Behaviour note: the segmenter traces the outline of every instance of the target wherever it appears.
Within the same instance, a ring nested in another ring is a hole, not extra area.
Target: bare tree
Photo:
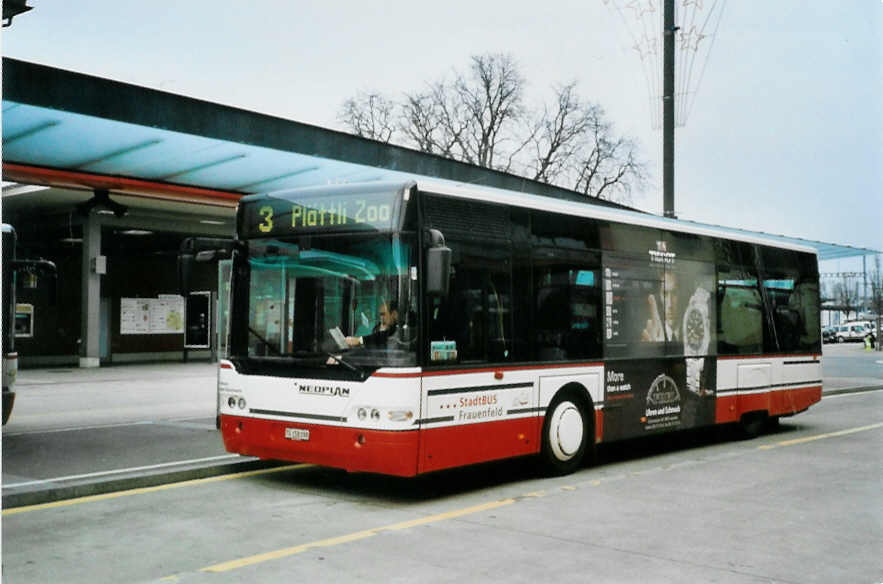
[[[846,312],[847,321],[851,312],[855,312],[858,309],[860,296],[858,283],[850,284],[848,276],[843,276],[841,281],[835,284],[834,289],[834,295],[835,301],[839,308]]]
[[[602,107],[584,100],[578,94],[575,82],[556,87],[552,103],[540,109],[537,116],[525,103],[526,82],[512,56],[503,53],[472,56],[468,71],[428,84],[423,92],[405,93],[393,132],[390,116],[395,107],[391,102],[371,93],[345,102],[340,119],[355,134],[387,141],[400,136],[403,143],[422,151],[505,172],[517,172],[538,181],[563,186],[592,197],[626,202],[634,187],[643,186],[647,175],[645,164],[639,160],[635,141],[628,137],[615,135]]]
[[[582,103],[576,92],[576,82],[556,88],[556,100],[553,108],[546,106],[542,116],[539,120],[531,138],[533,153],[530,169],[534,180],[555,184],[572,163],[582,146],[582,138],[591,124],[593,106]]]
[[[464,159],[482,167],[509,170],[513,156],[523,147],[523,141],[518,141],[515,135],[516,126],[522,121],[526,111],[523,102],[525,82],[512,55],[493,54],[472,57],[469,76],[458,76],[453,85],[455,95],[464,106],[468,124],[464,135],[469,138],[461,142]],[[519,143],[507,156],[509,163],[501,166],[496,160],[504,143],[514,141]]]
[[[572,188],[577,191],[596,198],[608,200],[629,200],[633,188],[643,186],[647,175],[645,164],[637,159],[637,145],[632,138],[624,136],[616,136],[613,131],[612,124],[607,121],[603,109],[596,105],[591,108],[588,127],[575,171],[576,177]]]
[[[455,97],[448,82],[443,80],[431,84],[426,92],[421,93],[405,94],[405,102],[403,106],[403,114],[400,124],[401,130],[420,151],[437,154],[450,158],[475,163],[464,156],[466,136],[469,121],[462,104]]]
[[[451,81],[443,80],[430,84],[426,92],[406,93],[401,126],[402,131],[417,148],[425,152],[435,153],[475,165],[505,171],[511,170],[515,156],[524,146],[524,140],[519,138],[519,127],[526,115],[523,99],[525,83],[512,56],[500,54],[472,56],[470,67],[466,74],[456,73]]]
[[[612,125],[606,119],[604,110],[600,105],[583,101],[576,92],[576,82],[556,88],[554,108],[546,107],[532,138],[534,158],[530,164],[534,180],[559,184],[592,197],[610,200],[628,201],[632,188],[645,185],[647,173],[645,164],[637,159],[637,145],[631,138],[614,136]]]
[[[353,133],[359,136],[386,143],[392,141],[396,129],[395,118],[396,102],[377,93],[363,93],[344,101],[337,118]]]

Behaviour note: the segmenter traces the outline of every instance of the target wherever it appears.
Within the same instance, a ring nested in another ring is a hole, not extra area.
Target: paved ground
[[[862,343],[843,343],[841,344],[826,344],[823,348],[824,391],[829,392],[841,389],[848,389],[883,386],[883,352],[875,350],[866,352]]]
[[[215,425],[216,364],[204,362],[114,366],[92,369],[36,369],[19,371],[15,408],[9,422],[3,429],[2,452],[3,507],[155,484],[222,473],[255,466],[254,460],[226,453]]]
[[[216,365],[204,362],[114,366],[95,369],[37,369],[20,371],[17,389],[18,395],[12,417],[2,433],[2,479],[3,507],[8,507],[156,484],[262,466],[257,460],[226,454],[214,422]],[[883,352],[866,352],[860,344],[825,345],[823,358],[825,394],[883,387]]]
[[[883,582],[883,508],[880,504],[880,470],[883,466],[883,391],[831,395],[809,410],[754,440],[736,440],[727,432],[694,432],[614,444],[600,450],[598,463],[564,477],[538,478],[533,461],[522,459],[463,468],[410,479],[343,472],[306,465],[297,465],[3,510],[2,518],[3,578],[11,584],[59,582],[74,584],[134,582],[193,584],[254,582],[428,584],[487,582],[511,584],[664,583],[790,584],[873,583]]]

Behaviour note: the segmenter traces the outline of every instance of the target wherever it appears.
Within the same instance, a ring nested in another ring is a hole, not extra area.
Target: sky
[[[634,35],[657,0],[446,1],[392,0],[371,4],[347,0],[291,1],[190,0],[171,4],[130,0],[28,0],[33,9],[2,31],[2,55],[212,101],[328,128],[343,129],[336,117],[343,101],[361,91],[375,91],[397,98],[456,70],[465,70],[472,54],[509,53],[517,60],[528,83],[527,100],[537,105],[550,98],[552,85],[576,81],[582,96],[603,106],[617,132],[635,137],[652,176],[646,191],[633,194],[632,204],[646,211],[662,213],[662,134],[652,126],[647,82]],[[694,80],[693,108],[676,132],[675,203],[679,218],[883,251],[883,2],[879,0],[677,0],[679,14],[710,15],[690,79]],[[850,269],[853,264],[840,262],[835,269]]]

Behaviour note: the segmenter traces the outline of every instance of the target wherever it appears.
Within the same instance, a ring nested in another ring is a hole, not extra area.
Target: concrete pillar
[[[79,366],[83,368],[100,366],[100,295],[101,273],[105,272],[103,261],[101,257],[101,225],[93,209],[83,225],[83,232],[81,278],[81,342],[79,350]]]

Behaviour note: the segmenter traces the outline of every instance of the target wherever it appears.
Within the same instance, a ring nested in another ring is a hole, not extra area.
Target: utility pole
[[[674,102],[675,84],[674,80],[675,58],[675,33],[677,29],[674,23],[674,0],[664,0],[663,89],[663,180],[664,216],[675,218],[674,193],[674,140],[675,118]]]

